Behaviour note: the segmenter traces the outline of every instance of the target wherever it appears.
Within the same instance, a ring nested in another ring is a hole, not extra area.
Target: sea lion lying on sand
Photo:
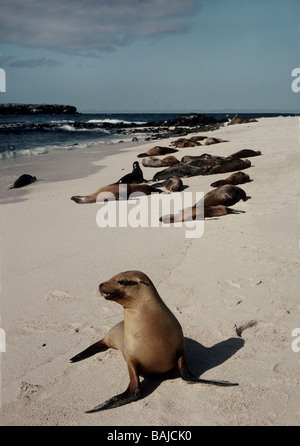
[[[166,167],[171,166],[177,164],[178,164],[181,162],[174,156],[171,155],[161,159],[154,157],[147,157],[142,160],[142,163],[144,167]]]
[[[37,181],[37,178],[28,174],[23,174],[12,184],[8,187],[9,189],[18,188],[25,186],[34,182]]]
[[[160,183],[153,184],[152,186],[157,187],[165,187],[168,191],[173,192],[183,191],[183,184],[182,180],[178,177],[177,176],[173,176]]]
[[[256,151],[249,149],[243,149],[235,153],[228,156],[228,158],[235,159],[241,158],[245,158],[257,156],[261,155],[261,151]]]
[[[204,173],[203,175],[207,175],[219,173],[224,173],[231,172],[237,170],[242,170],[247,168],[251,166],[251,162],[249,160],[239,159],[229,159],[229,160],[221,164],[217,165],[209,171]]]
[[[129,198],[131,194],[136,193],[136,194],[140,193],[142,195],[149,195],[152,193],[161,193],[162,191],[154,187],[147,184],[141,183],[143,184],[112,184],[101,188],[94,193],[86,196],[72,196],[71,199],[72,200],[79,204],[93,203],[100,202],[107,200],[125,200]]]
[[[254,122],[259,122],[255,119],[252,119],[240,118],[237,113],[234,118],[228,123],[228,125],[239,124]]]
[[[226,215],[230,213],[238,213],[241,211],[236,211],[227,207],[233,205],[241,200],[246,201],[248,198],[244,190],[236,186],[230,185],[223,185],[209,192],[193,206],[182,210],[176,214],[163,216],[159,219],[164,223],[170,223],[201,219],[208,217],[212,217]]]
[[[111,348],[119,349],[122,353],[127,364],[130,381],[128,387],[124,392],[113,397],[92,409],[87,411],[89,413],[114,408],[137,400],[141,393],[139,376],[143,376],[166,373],[177,366],[182,379],[195,383],[199,383],[223,386],[234,386],[238,384],[225,381],[208,380],[195,377],[189,369],[187,362],[185,341],[180,323],[160,297],[155,287],[147,275],[139,271],[126,271],[115,276],[106,282],[99,284],[99,291],[106,300],[117,302],[124,307],[124,320],[113,327],[102,339],[75,356],[71,358],[71,362],[76,362],[87,358],[95,354]]]
[[[142,157],[153,156],[157,156],[164,155],[169,153],[173,153],[178,151],[177,149],[169,148],[170,147],[155,146],[147,151],[147,152],[136,155],[140,158]]]
[[[245,183],[251,181],[249,175],[242,172],[236,172],[234,173],[225,179],[222,179],[211,184],[211,187],[218,187],[223,185],[228,184],[236,185]]]
[[[176,176],[180,178],[201,175],[206,171],[206,168],[198,167],[188,165],[180,164],[182,163],[175,165],[174,165],[167,168],[155,174],[152,181],[157,181],[166,179],[172,177],[172,176]]]
[[[223,142],[228,142],[228,140],[224,140],[220,138],[210,137],[206,138],[203,141],[204,144],[207,145],[215,144]]]

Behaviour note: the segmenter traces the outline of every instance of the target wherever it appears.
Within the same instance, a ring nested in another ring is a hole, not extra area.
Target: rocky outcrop
[[[77,113],[76,107],[68,105],[48,104],[20,104],[11,103],[7,104],[0,104],[0,115],[6,115],[10,114],[17,115],[23,115],[30,114],[28,115],[37,114],[73,114]]]

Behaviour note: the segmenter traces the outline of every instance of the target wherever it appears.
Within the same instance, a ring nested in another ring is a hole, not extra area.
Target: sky
[[[74,105],[81,112],[296,112],[300,112],[300,92],[292,91],[292,71],[300,65],[300,0],[44,0],[1,0],[0,27],[0,67],[5,73],[5,91],[0,91],[0,102],[65,104]]]

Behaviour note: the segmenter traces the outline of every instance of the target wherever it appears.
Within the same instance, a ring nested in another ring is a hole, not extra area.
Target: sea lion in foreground
[[[152,186],[159,187],[165,187],[168,191],[172,192],[176,192],[184,190],[183,189],[183,184],[182,180],[178,177],[176,176],[172,176],[161,183],[157,183]]]
[[[181,162],[174,156],[171,155],[161,159],[154,157],[147,157],[142,160],[142,163],[144,167],[156,167],[154,168],[161,167],[166,167],[171,166],[177,164],[178,164]]]
[[[204,200],[204,206],[214,206],[218,205],[231,206],[235,204],[241,200],[246,201],[247,199],[246,192],[242,189],[240,187],[229,184],[227,184],[218,187],[212,190],[205,194],[204,198],[198,201],[195,206]]]
[[[225,381],[208,380],[195,377],[190,371],[187,364],[185,342],[181,326],[177,319],[160,297],[155,287],[147,275],[139,271],[128,271],[116,275],[106,282],[99,284],[99,291],[105,299],[116,302],[124,307],[124,320],[112,328],[102,339],[72,358],[70,362],[76,362],[89,357],[99,352],[112,348],[119,349],[122,353],[127,363],[130,381],[127,389],[122,393],[111,398],[87,412],[90,413],[117,407],[129,403],[138,399],[141,393],[139,376],[166,373],[177,366],[182,379],[187,381],[224,386],[234,386],[238,384]]]
[[[101,188],[94,193],[86,196],[72,196],[71,199],[72,200],[79,204],[93,203],[100,202],[107,200],[113,200],[128,199],[130,195],[134,193],[136,194],[149,195],[152,193],[161,193],[162,191],[154,187],[147,184],[141,183],[143,184],[112,184]]]
[[[37,178],[28,174],[23,174],[12,184],[8,187],[9,189],[18,188],[25,186],[34,182],[37,181]]]
[[[136,160],[133,164],[133,168],[132,172],[124,176],[116,183],[114,184],[128,184],[141,183],[145,183],[146,181],[143,177],[143,173],[137,161]]]
[[[236,185],[245,183],[251,181],[249,175],[242,172],[235,172],[225,179],[222,179],[211,184],[210,186],[213,187],[218,187],[223,185],[228,184]]]
[[[155,156],[164,155],[169,153],[173,153],[178,151],[177,149],[169,148],[170,147],[155,146],[147,151],[147,152],[137,155],[139,158],[144,157],[151,156]]]
[[[244,158],[257,156],[261,155],[261,151],[256,151],[249,149],[243,149],[235,153],[228,156],[228,158],[233,159]]]

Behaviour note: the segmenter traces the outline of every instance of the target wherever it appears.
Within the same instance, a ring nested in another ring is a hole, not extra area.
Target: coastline
[[[241,186],[252,198],[233,207],[246,213],[205,220],[204,235],[198,239],[185,239],[184,228],[99,228],[96,223],[97,205],[79,206],[70,200],[71,195],[90,193],[130,172],[137,154],[157,145],[155,141],[116,144],[100,152],[92,148],[7,160],[0,165],[1,177],[0,183],[2,208],[1,231],[2,282],[1,293],[1,327],[6,331],[6,352],[1,354],[1,425],[74,425],[133,426],[252,425],[300,425],[300,411],[296,390],[299,383],[299,355],[292,350],[292,332],[299,324],[299,197],[297,191],[299,152],[299,117],[294,117],[260,118],[257,123],[221,127],[212,134],[230,141],[210,146],[179,149],[178,157],[203,153],[225,156],[245,148],[262,151],[262,156],[251,158],[252,167],[245,171],[254,181]],[[92,415],[83,412],[125,389],[128,383],[127,365],[119,352],[110,350],[78,364],[69,364],[69,358],[102,337],[109,328],[122,319],[124,310],[116,303],[104,301],[97,293],[98,284],[119,272],[136,268],[148,274],[162,298],[180,321],[186,338],[190,365],[196,375],[239,382],[238,388],[217,388],[186,384],[173,372],[165,379],[160,377],[144,379],[144,397],[136,402],[116,409]],[[182,179],[189,191],[209,192],[211,183],[229,175],[219,174]],[[19,190],[3,190],[15,177],[23,173],[35,174],[40,181]],[[256,325],[237,336],[235,326],[241,326],[252,320],[258,321]],[[161,169],[141,167],[147,180]],[[159,141],[159,145],[167,146],[174,138]]]

